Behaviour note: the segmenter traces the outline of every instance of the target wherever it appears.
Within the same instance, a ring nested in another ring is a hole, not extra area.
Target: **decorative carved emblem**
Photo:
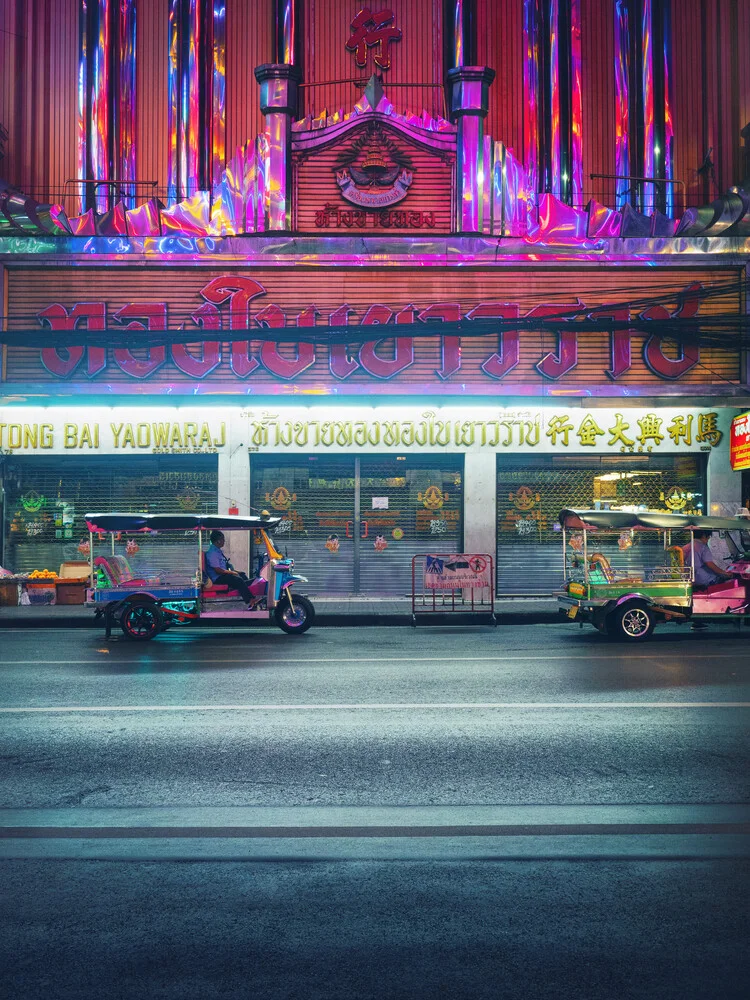
[[[388,207],[401,201],[406,195],[413,180],[412,160],[388,136],[379,124],[373,121],[340,159],[335,168],[336,179],[343,197],[353,204],[375,210]]]

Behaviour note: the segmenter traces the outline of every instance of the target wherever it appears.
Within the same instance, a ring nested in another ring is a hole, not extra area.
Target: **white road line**
[[[525,710],[615,710],[630,709],[659,710],[663,709],[750,708],[750,702],[616,702],[524,702],[450,703],[378,703],[288,704],[153,705],[85,706],[1,707],[0,714],[104,713],[211,712],[313,712],[358,711]]]
[[[551,656],[542,651],[535,656],[517,656],[510,654],[487,656],[412,656],[404,651],[389,657],[354,657],[336,658],[322,657],[291,660],[282,656],[270,658],[254,658],[252,654],[239,658],[222,657],[210,659],[192,658],[195,664],[225,664],[237,663],[260,664],[283,664],[287,666],[301,666],[318,663],[336,664],[353,663],[389,663],[400,662],[404,664],[422,662],[433,664],[457,662],[487,662],[560,661],[613,660],[612,652],[583,655],[574,651],[564,656]],[[132,658],[115,658],[103,653],[98,659],[55,659],[53,665],[131,664],[135,666],[152,664],[156,666],[173,663],[178,664],[184,663],[186,650],[179,650],[183,654],[177,658],[157,658],[150,654],[146,660]],[[691,659],[703,661],[709,660],[738,659],[737,654],[684,654],[680,652],[667,654],[655,652],[647,655],[624,655],[628,662],[635,660],[652,660],[667,657],[672,659],[677,658],[680,662]],[[13,665],[40,665],[38,659],[7,661]]]

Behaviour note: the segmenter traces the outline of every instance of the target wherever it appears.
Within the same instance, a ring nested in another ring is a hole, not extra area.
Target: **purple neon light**
[[[664,177],[669,180],[673,179],[673,166],[672,151],[674,128],[671,110],[669,86],[670,79],[671,25],[668,14],[665,13],[665,22],[663,31],[664,43],[663,59],[664,63],[664,83],[663,87],[664,95],[664,142],[665,148],[663,152],[664,162]],[[674,217],[674,186],[668,183],[665,187],[666,195],[666,215]]]
[[[221,0],[170,0],[169,15],[168,119],[169,141],[168,168],[168,199],[170,203],[190,197],[202,188],[206,189],[219,182],[225,159],[226,86],[226,9]]]

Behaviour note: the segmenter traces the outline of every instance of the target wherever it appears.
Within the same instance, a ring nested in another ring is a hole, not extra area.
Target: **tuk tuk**
[[[561,613],[572,620],[589,623],[612,638],[633,642],[647,640],[659,622],[693,623],[697,622],[750,623],[750,519],[743,517],[699,517],[654,511],[588,510],[564,509],[559,517],[563,549],[564,588],[557,595]],[[732,577],[702,588],[695,584],[695,531],[719,532],[726,543],[725,570]]]
[[[135,513],[94,513],[85,515],[89,532],[90,588],[87,603],[104,622],[106,637],[110,638],[113,626],[118,623],[127,639],[148,640],[175,625],[190,625],[201,619],[231,619],[239,622],[272,621],[287,634],[303,634],[312,624],[316,613],[309,598],[293,592],[293,584],[307,582],[307,578],[293,573],[294,561],[277,550],[268,533],[281,521],[264,511],[258,516],[189,514],[185,513],[143,514]],[[255,577],[246,581],[253,599],[248,608],[239,592],[224,584],[212,583],[205,564],[208,532],[252,531],[261,550]],[[141,568],[135,555],[146,541],[158,541],[158,557],[143,559]]]

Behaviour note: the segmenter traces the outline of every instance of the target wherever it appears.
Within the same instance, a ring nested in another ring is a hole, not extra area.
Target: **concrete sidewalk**
[[[352,626],[377,624],[400,626],[412,624],[412,608],[410,599],[372,598],[326,598],[311,596],[316,609],[316,625]],[[103,624],[95,619],[93,609],[82,606],[55,606],[42,607],[23,606],[13,607],[0,606],[0,629],[18,627],[33,629],[70,627],[81,628],[101,628]],[[560,618],[555,598],[547,597],[534,598],[499,598],[494,605],[497,624],[532,624],[558,622]],[[491,624],[489,615],[473,613],[468,608],[464,611],[447,614],[418,614],[417,625],[442,625]],[[205,627],[236,627],[237,620],[205,620]]]

